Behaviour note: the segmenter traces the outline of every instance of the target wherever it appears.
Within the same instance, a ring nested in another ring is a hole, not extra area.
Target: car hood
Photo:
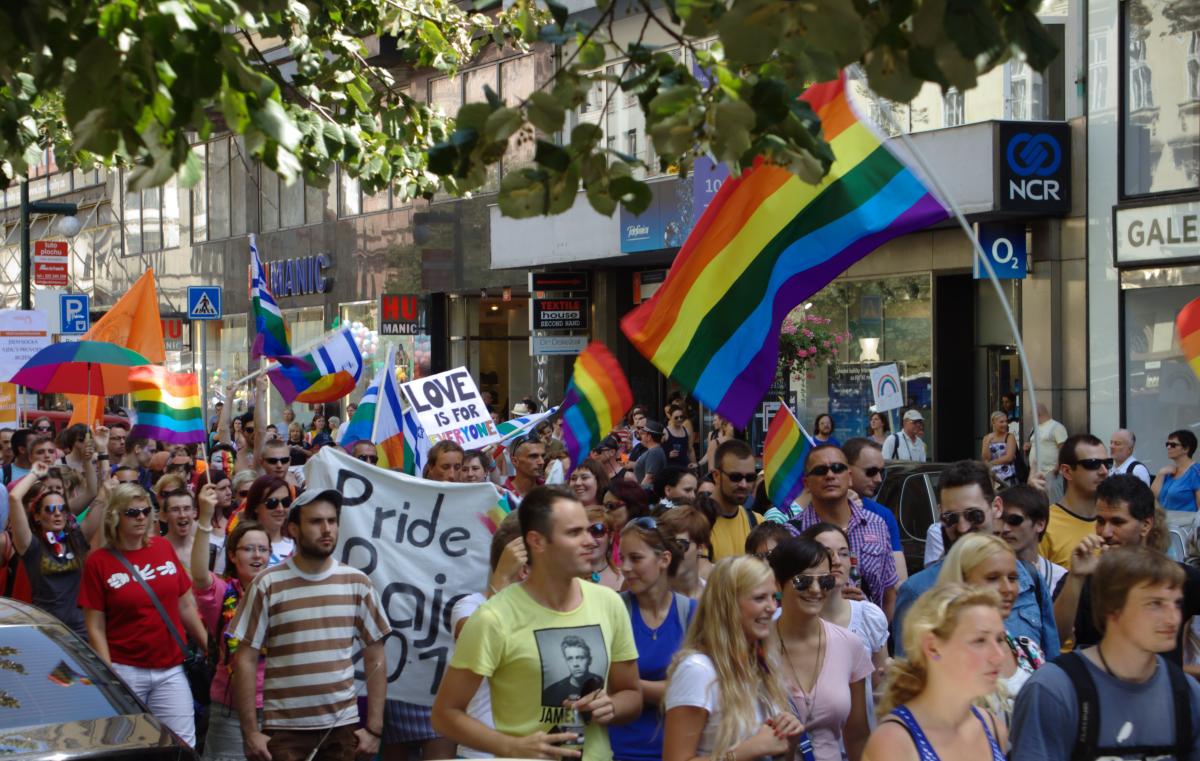
[[[167,759],[194,757],[181,748],[169,730],[157,719],[149,714],[133,714],[64,723],[15,728],[0,729],[0,757],[7,759],[55,759],[59,761],[119,756],[125,758]]]

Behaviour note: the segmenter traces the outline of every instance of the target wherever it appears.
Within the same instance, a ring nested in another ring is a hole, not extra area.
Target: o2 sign
[[[987,256],[998,279],[1024,279],[1027,275],[1028,250],[1025,224],[977,223],[977,234],[981,247]],[[976,258],[974,264],[974,279],[987,279],[987,271]]]

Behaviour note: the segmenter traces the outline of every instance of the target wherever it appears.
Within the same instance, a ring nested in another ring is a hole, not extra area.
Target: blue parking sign
[[[60,294],[60,333],[76,335],[86,333],[90,328],[90,296],[86,294],[66,294]]]
[[[188,286],[188,320],[217,320],[222,319],[221,286]]]
[[[982,249],[987,256],[998,279],[1024,279],[1027,275],[1028,248],[1026,241],[1026,229],[1024,224],[998,223],[978,223],[977,235]],[[974,279],[987,279],[987,271],[977,259],[974,263]]]

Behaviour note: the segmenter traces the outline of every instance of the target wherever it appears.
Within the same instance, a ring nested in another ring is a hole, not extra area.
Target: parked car
[[[0,596],[0,757],[7,759],[31,759],[65,761],[100,758],[133,761],[195,761],[197,754],[158,720],[81,638],[52,616],[22,602]]]
[[[41,417],[47,417],[54,427],[54,434],[56,435],[68,426],[72,413],[68,411],[35,409],[29,410],[22,409],[20,416],[23,427],[30,427],[34,421]],[[108,426],[118,422],[128,427],[133,425],[129,418],[117,415],[104,414],[104,424]]]
[[[950,465],[946,463],[922,463],[898,461],[889,461],[886,465],[885,475],[874,500],[891,509],[899,524],[903,549],[909,574],[914,574],[923,568],[925,542],[928,529],[938,518],[937,484],[941,473]]]

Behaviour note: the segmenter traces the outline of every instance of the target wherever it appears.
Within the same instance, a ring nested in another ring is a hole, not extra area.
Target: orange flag
[[[106,341],[136,351],[154,363],[165,362],[165,349],[153,269],[149,269],[83,337],[84,340]],[[69,424],[96,422],[102,420],[104,397],[93,397],[89,403],[87,395],[77,394],[67,394],[74,410]],[[93,413],[91,422],[86,419],[89,407]]]

